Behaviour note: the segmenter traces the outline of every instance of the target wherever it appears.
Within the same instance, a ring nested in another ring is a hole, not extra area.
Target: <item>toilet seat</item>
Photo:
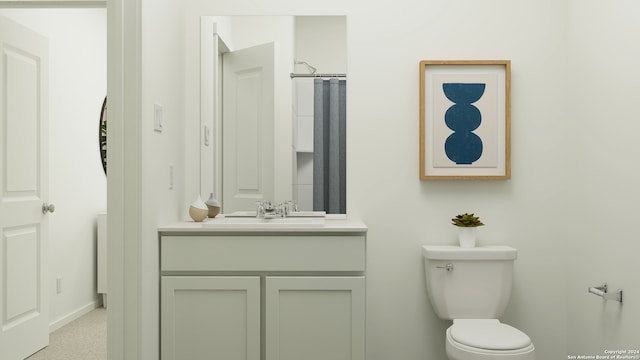
[[[490,350],[515,350],[524,348],[531,344],[531,339],[523,332],[511,326],[501,323],[496,319],[456,319],[449,330],[451,338],[458,343],[475,348]]]
[[[506,324],[502,324],[496,319],[457,319],[452,326],[447,329],[446,336],[446,349],[449,359],[460,360],[492,360],[497,358],[515,360],[535,360],[535,348],[529,337],[521,331]]]

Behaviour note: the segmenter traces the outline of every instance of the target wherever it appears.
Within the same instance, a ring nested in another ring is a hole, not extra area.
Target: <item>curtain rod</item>
[[[348,76],[345,74],[301,74],[291,73],[290,76],[292,78],[302,77],[305,78],[312,78],[319,77],[317,78],[324,77],[332,77],[345,78]]]

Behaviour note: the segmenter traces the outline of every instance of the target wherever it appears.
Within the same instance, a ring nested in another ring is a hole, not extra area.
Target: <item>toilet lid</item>
[[[529,346],[531,342],[530,338],[523,332],[511,326],[501,323],[496,319],[457,319],[449,329],[450,336],[456,341],[462,344],[473,347],[490,350],[511,350],[520,349]]]

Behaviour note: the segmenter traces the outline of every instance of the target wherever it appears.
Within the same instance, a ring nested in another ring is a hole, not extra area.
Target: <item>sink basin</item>
[[[304,228],[323,227],[326,219],[317,217],[299,217],[273,218],[265,219],[267,218],[244,217],[224,217],[216,218],[205,221],[202,225],[205,227],[232,227],[236,228],[240,227],[259,228],[263,227]]]
[[[312,217],[323,218],[327,215],[325,211],[291,211],[287,216],[287,218],[308,217]],[[225,214],[225,218],[244,218],[248,217],[252,218],[256,218],[256,211],[236,211],[236,212]]]
[[[317,217],[322,218],[326,217],[326,212],[324,211],[294,211],[289,213],[287,216],[290,217]]]
[[[234,217],[246,217],[255,218],[256,216],[256,211],[236,211],[236,212],[225,214],[223,215],[227,218]]]

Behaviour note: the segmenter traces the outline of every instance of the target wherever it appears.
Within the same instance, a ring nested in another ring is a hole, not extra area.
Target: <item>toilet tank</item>
[[[508,303],[511,291],[513,263],[517,256],[517,250],[507,246],[486,246],[470,248],[463,248],[456,246],[423,246],[423,254],[428,295],[432,306],[438,316],[443,319],[497,319],[502,315]]]

